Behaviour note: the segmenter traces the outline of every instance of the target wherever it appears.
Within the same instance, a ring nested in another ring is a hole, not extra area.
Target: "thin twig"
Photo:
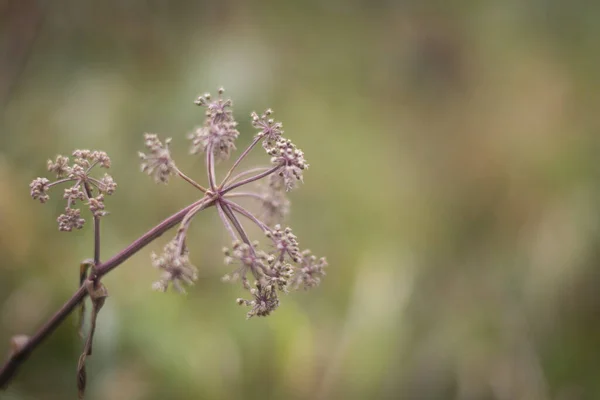
[[[245,176],[265,171],[270,169],[270,167],[255,167],[257,168],[252,168],[241,172],[233,177],[229,182],[234,183],[238,180]]]
[[[203,187],[203,186],[199,184],[191,178],[186,175],[176,167],[175,168],[176,170],[178,175],[183,179],[202,192],[205,193],[207,192],[207,189]]]
[[[216,202],[216,206],[220,217],[223,223],[228,231],[232,237],[232,238],[235,242],[238,239],[235,233],[231,224],[227,218],[220,203],[221,202]]]
[[[223,201],[230,207],[234,210],[243,215],[247,218],[249,219],[257,225],[265,232],[270,232],[271,230],[267,225],[262,222],[249,211],[244,208],[241,206],[233,202],[224,199]]]
[[[253,141],[237,159],[229,170],[222,182],[219,188],[223,188],[227,182],[231,175],[235,169],[247,155],[255,146],[261,139],[261,137],[257,136]]]
[[[223,198],[243,197],[248,197],[263,201],[265,200],[264,197],[257,193],[251,192],[238,192],[234,193],[229,193],[222,197],[225,197]]]
[[[232,184],[224,188],[221,192],[222,195],[236,188],[263,178],[273,173],[282,168],[282,165],[277,165],[257,175],[253,176]]]

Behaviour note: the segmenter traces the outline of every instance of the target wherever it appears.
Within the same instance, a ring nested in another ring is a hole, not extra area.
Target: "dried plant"
[[[191,155],[202,155],[206,166],[207,184],[203,186],[180,170],[173,159],[169,147],[170,137],[162,141],[157,134],[144,134],[145,152],[140,152],[141,170],[149,175],[158,183],[167,184],[172,177],[180,177],[202,193],[198,200],[161,222],[122,251],[105,262],[100,262],[100,219],[106,215],[104,199],[115,192],[116,184],[110,175],[104,174],[100,179],[91,175],[95,167],[110,168],[110,160],[106,153],[98,151],[77,150],[72,153],[73,162],[63,155],[48,161],[48,170],[56,174],[58,180],[51,182],[45,178],[37,178],[30,184],[31,196],[44,204],[49,198],[49,190],[60,184],[68,184],[63,196],[66,201],[65,212],[58,217],[59,231],[69,231],[82,228],[85,223],[80,207],[83,203],[91,213],[94,224],[94,258],[81,263],[79,289],[67,303],[32,337],[21,335],[15,336],[10,357],[0,371],[0,386],[6,387],[18,367],[37,346],[79,305],[81,321],[84,312],[83,299],[89,295],[92,302],[92,325],[77,367],[77,385],[82,399],[86,385],[85,361],[92,352],[92,344],[97,315],[109,294],[101,281],[102,277],[169,229],[179,226],[172,240],[167,243],[160,255],[152,253],[152,265],[160,271],[160,277],[151,287],[163,293],[171,287],[181,293],[197,279],[197,268],[193,265],[187,244],[189,229],[195,217],[202,211],[214,207],[232,241],[231,248],[224,248],[225,264],[236,264],[236,269],[225,275],[222,280],[228,282],[240,282],[243,289],[249,292],[250,300],[236,299],[237,304],[249,307],[247,318],[269,315],[280,306],[280,293],[288,293],[289,289],[311,288],[319,284],[327,265],[325,258],[318,259],[308,250],[301,251],[297,238],[289,227],[283,228],[279,224],[289,211],[290,203],[285,195],[303,181],[303,173],[308,167],[303,154],[289,139],[283,137],[282,123],[274,121],[270,108],[261,114],[251,113],[252,126],[257,129],[254,139],[233,163],[219,184],[215,171],[217,162],[227,161],[236,149],[235,142],[239,135],[232,111],[232,101],[223,97],[224,92],[221,88],[214,100],[209,93],[199,97],[194,103],[205,109],[205,122],[188,135]],[[270,158],[269,166],[248,169],[234,174],[240,164],[259,143]],[[258,241],[251,240],[241,220],[256,225],[264,234],[267,245],[261,248]],[[256,214],[235,202],[239,198],[254,199],[261,210]]]

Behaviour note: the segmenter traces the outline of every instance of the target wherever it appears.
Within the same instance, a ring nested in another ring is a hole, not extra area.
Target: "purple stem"
[[[16,372],[18,368],[39,345],[56,329],[87,295],[87,290],[82,285],[73,295],[51,318],[43,324],[37,332],[32,336],[28,340],[22,347],[13,351],[6,362],[0,369],[0,388],[5,388]],[[167,218],[136,240],[127,247],[107,261],[99,265],[96,269],[96,276],[99,278],[105,275],[128,259],[144,247],[180,222],[190,210],[206,199],[202,199],[186,207]]]
[[[231,225],[224,212],[220,201],[219,200],[216,204],[220,218],[221,218],[226,228],[232,237],[235,242],[237,238],[237,237]]]
[[[258,135],[253,141],[239,157],[234,163],[232,167],[231,167],[223,181],[220,186],[221,189],[227,182],[231,175],[235,169],[247,155],[255,146],[260,140],[262,138]]]
[[[206,166],[208,177],[210,188],[210,189],[214,192],[216,188],[215,181],[214,162],[213,145],[214,144],[210,143],[207,148],[206,159]]]
[[[275,172],[283,166],[281,165],[277,165],[271,168],[264,172],[257,175],[253,176],[232,184],[228,186],[221,191],[221,195],[222,195],[236,188],[263,178]]]
[[[268,226],[261,221],[249,211],[244,208],[241,206],[233,202],[224,199],[223,201],[230,207],[234,210],[243,215],[247,218],[249,219],[257,225],[264,231],[266,232],[270,232],[271,230]]]

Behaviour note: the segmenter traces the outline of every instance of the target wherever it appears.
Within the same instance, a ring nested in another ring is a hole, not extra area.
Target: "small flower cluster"
[[[275,122],[274,119],[270,118],[273,113],[272,109],[268,109],[260,116],[255,112],[251,113],[252,123],[253,127],[259,130],[259,132],[256,136],[263,139],[263,148],[268,149],[274,146],[276,141],[284,134],[282,122]]]
[[[224,89],[220,88],[218,92],[218,98],[212,102],[210,93],[207,93],[197,99],[195,103],[206,108],[206,117],[204,125],[198,128],[192,133],[188,137],[192,142],[190,149],[190,154],[206,153],[210,147],[215,156],[219,160],[224,160],[229,158],[231,151],[235,150],[235,140],[240,135],[236,128],[237,124],[233,117],[231,109],[232,104],[231,100],[223,100]]]
[[[146,173],[154,177],[155,182],[167,184],[170,176],[176,174],[177,169],[174,162],[171,157],[169,146],[172,138],[167,138],[164,144],[161,142],[156,134],[144,133],[145,146],[149,151],[149,155],[138,151],[138,155],[142,161],[141,167],[141,171]]]
[[[67,200],[66,211],[57,218],[58,225],[60,231],[71,231],[75,229],[81,229],[86,221],[81,216],[81,210],[76,207],[77,202],[85,202],[95,218],[106,215],[104,200],[104,195],[112,195],[116,189],[117,185],[111,176],[106,174],[101,178],[94,178],[89,174],[95,166],[108,169],[111,164],[110,159],[104,151],[76,150],[72,153],[73,163],[66,156],[58,155],[55,160],[48,160],[47,165],[48,171],[55,173],[57,177],[57,181],[51,182],[46,178],[35,178],[30,185],[30,193],[32,198],[44,203],[49,200],[48,192],[51,187],[64,183],[71,183],[69,187],[64,190],[63,198]]]
[[[282,180],[286,191],[289,191],[295,188],[297,181],[303,181],[302,171],[308,168],[308,165],[304,159],[304,153],[295,146],[289,139],[279,138],[274,146],[268,149],[268,154],[272,156],[271,163],[275,165],[281,165],[283,166],[278,175]]]
[[[177,240],[171,240],[164,248],[163,253],[159,256],[154,253],[151,254],[152,262],[153,266],[162,271],[161,279],[153,284],[153,289],[160,291],[165,292],[171,283],[175,290],[181,293],[186,293],[182,283],[190,285],[197,279],[197,268],[190,263],[189,256],[189,252],[185,246],[180,247]]]
[[[289,289],[310,288],[318,285],[327,265],[325,258],[317,259],[308,251],[301,251],[297,238],[289,227],[284,229],[278,224],[289,212],[290,204],[285,193],[295,188],[303,179],[303,171],[309,168],[303,153],[290,140],[283,137],[283,125],[272,118],[273,111],[268,109],[260,115],[255,112],[251,114],[252,126],[258,130],[253,141],[233,164],[220,184],[216,184],[215,161],[227,159],[235,148],[235,141],[239,134],[231,109],[232,101],[223,99],[223,89],[219,89],[218,99],[212,100],[209,93],[198,98],[195,103],[206,109],[204,124],[190,135],[192,154],[204,153],[209,187],[204,188],[175,167],[168,149],[169,139],[163,145],[156,135],[145,134],[145,143],[151,154],[139,153],[143,161],[142,170],[152,176],[158,182],[166,183],[171,175],[178,175],[203,192],[203,196],[184,216],[176,236],[164,249],[162,256],[152,255],[153,265],[163,271],[162,278],[153,285],[155,289],[166,291],[171,282],[176,290],[183,291],[181,283],[191,284],[196,278],[197,270],[190,262],[187,249],[184,245],[190,223],[199,211],[212,206],[218,209],[220,218],[232,238],[233,245],[230,249],[224,248],[225,263],[238,265],[236,269],[223,277],[223,281],[241,281],[243,288],[249,291],[252,296],[250,300],[238,299],[236,303],[250,307],[247,317],[267,316],[280,305],[279,292],[287,293]],[[234,170],[259,142],[271,158],[271,166],[255,168],[233,175]],[[272,244],[267,251],[259,249],[258,242],[251,242],[240,220],[240,216],[252,222],[262,230]],[[244,197],[260,201],[261,211],[256,215],[233,200]],[[265,179],[266,183],[262,184],[259,192],[235,190],[249,184]]]
[[[290,228],[281,229],[280,225],[276,225],[273,230],[267,230],[265,234],[273,243],[272,250],[268,253],[258,249],[258,243],[254,242],[252,247],[238,241],[234,242],[232,250],[225,248],[225,264],[237,263],[241,266],[231,274],[225,275],[223,281],[233,281],[241,279],[244,288],[248,289],[253,296],[254,300],[246,300],[238,299],[238,304],[252,306],[247,315],[248,318],[255,316],[264,316],[275,310],[279,304],[276,289],[286,294],[291,286],[295,289],[302,287],[308,289],[319,285],[321,277],[325,275],[324,269],[327,265],[326,259],[322,258],[318,260],[307,250],[301,253],[297,239]],[[247,274],[250,270],[255,280],[253,289],[249,284]]]

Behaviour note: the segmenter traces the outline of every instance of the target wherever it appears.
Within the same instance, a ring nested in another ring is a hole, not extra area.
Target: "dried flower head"
[[[104,210],[104,195],[111,195],[116,189],[116,184],[111,176],[105,173],[102,179],[95,178],[90,174],[96,165],[102,168],[110,168],[111,160],[105,152],[101,151],[83,150],[79,149],[72,152],[73,160],[71,164],[68,157],[59,154],[54,161],[48,159],[47,164],[48,171],[55,173],[59,180],[52,182],[45,178],[35,178],[30,185],[32,199],[37,199],[44,203],[49,199],[48,190],[57,184],[67,183],[71,185],[64,190],[63,198],[67,201],[65,212],[58,217],[59,231],[69,231],[82,228],[85,222],[81,215],[81,211],[74,207],[77,202],[87,200],[87,204],[94,217],[98,218],[107,214]]]
[[[171,175],[175,175],[177,170],[174,162],[171,157],[169,146],[172,138],[167,138],[163,144],[156,134],[144,133],[145,146],[149,150],[149,154],[145,154],[141,152],[137,153],[142,161],[141,170],[149,175],[154,177],[155,182],[159,183],[168,183],[169,178]]]
[[[99,180],[99,190],[104,193],[108,195],[112,195],[116,189],[117,185],[115,181],[113,179],[111,175],[105,174],[103,178]]]
[[[166,247],[162,257],[153,256],[153,263],[160,268],[171,272],[154,285],[156,289],[165,290],[173,276],[182,276],[191,281],[190,271],[195,273],[195,269],[190,268],[187,251],[181,252],[190,224],[197,213],[205,208],[215,206],[224,225],[232,238],[233,244],[230,249],[224,248],[225,264],[236,264],[238,268],[223,277],[223,281],[241,281],[243,288],[251,292],[253,300],[238,299],[238,303],[252,307],[247,317],[268,315],[279,306],[278,291],[287,293],[290,287],[312,287],[317,285],[324,274],[325,259],[318,260],[307,252],[301,252],[297,238],[289,227],[285,228],[275,224],[288,214],[290,203],[285,194],[304,178],[302,173],[308,166],[301,151],[290,140],[283,138],[283,125],[272,118],[272,110],[268,109],[262,114],[252,113],[252,126],[258,130],[253,141],[241,154],[226,174],[222,182],[218,184],[215,169],[216,160],[227,159],[235,148],[235,141],[239,134],[231,109],[231,100],[224,100],[222,88],[215,100],[208,93],[198,98],[196,104],[205,108],[206,117],[202,125],[189,135],[192,154],[204,153],[208,184],[205,188],[173,166],[170,155],[154,135],[145,134],[146,144],[153,151],[154,161],[158,153],[167,152],[162,162],[154,163],[154,167],[164,166],[164,174],[159,174],[159,181],[166,180],[172,171],[202,192],[203,196],[183,217],[176,240]],[[252,168],[233,175],[235,169],[260,141],[271,158],[271,166]],[[264,251],[258,248],[258,242],[252,242],[240,220],[240,216],[258,226],[267,236],[272,244]],[[261,207],[259,217],[235,202],[238,197],[258,200]],[[238,190],[238,188],[264,179],[260,192]],[[250,283],[249,272],[256,282],[253,288]],[[144,161],[150,161],[150,157],[143,155]],[[143,169],[150,168],[148,163]]]
[[[162,271],[161,279],[152,285],[153,289],[164,292],[168,289],[170,283],[175,290],[181,293],[186,293],[182,283],[192,285],[197,279],[197,268],[190,263],[189,256],[189,252],[185,246],[180,246],[178,240],[174,239],[165,245],[163,253],[159,256],[154,253],[151,255],[153,266]]]
[[[210,147],[217,160],[224,160],[229,158],[231,151],[235,150],[235,141],[240,133],[236,130],[237,124],[233,117],[231,109],[232,103],[230,99],[223,100],[222,95],[225,90],[221,88],[217,99],[212,101],[209,93],[199,97],[195,103],[206,108],[206,119],[203,126],[199,127],[192,133],[188,137],[192,142],[190,149],[190,154],[206,153]]]
[[[287,255],[293,262],[299,262],[301,258],[301,255],[297,238],[292,232],[291,228],[288,227],[282,230],[280,225],[275,225],[274,230],[266,232],[266,236],[273,240],[275,248],[275,254],[278,261],[283,262]]]
[[[58,154],[54,163],[50,158],[47,162],[47,167],[48,171],[56,173],[58,179],[68,175],[70,173],[69,158]]]
[[[309,289],[319,285],[322,277],[326,275],[324,269],[328,265],[325,257],[317,259],[309,250],[302,251],[302,258],[294,280],[295,288],[297,289],[302,286],[305,289]]]
[[[266,279],[270,284],[275,285],[281,292],[288,293],[288,286],[292,279],[294,275],[295,270],[293,266],[289,263],[284,262],[277,260],[271,268],[271,273]]]
[[[271,109],[267,109],[260,117],[256,112],[251,112],[252,126],[259,130],[259,132],[256,136],[264,139],[263,142],[263,147],[266,149],[273,147],[277,140],[284,134],[282,122],[276,122],[271,117],[273,112]]]
[[[50,187],[50,181],[46,178],[39,178],[34,179],[30,184],[30,193],[32,198],[38,200],[42,203],[48,202],[49,196],[47,193]]]
[[[303,181],[302,171],[309,167],[304,158],[304,153],[295,146],[289,139],[279,138],[274,146],[267,150],[268,154],[272,156],[271,161],[273,165],[280,165],[283,167],[278,174],[282,179],[286,191],[289,191],[296,187],[296,181]]]
[[[85,225],[85,220],[81,216],[81,210],[68,207],[65,209],[65,213],[61,214],[57,219],[59,226],[59,231],[65,231],[69,232],[74,229],[80,229]]]
[[[261,194],[261,207],[260,216],[264,221],[267,226],[273,226],[274,223],[281,222],[290,213],[290,202],[285,193],[285,190],[281,190],[271,185],[264,185]],[[282,182],[282,179],[276,179],[275,182]],[[270,178],[274,176],[276,175],[271,175]]]
[[[251,307],[251,309],[247,314],[248,319],[254,316],[267,316],[279,306],[280,302],[275,288],[271,285],[257,282],[255,288],[250,289],[250,292],[253,297],[253,300],[247,300],[238,298],[236,302],[240,305]]]
[[[101,217],[107,214],[106,210],[105,212],[104,198],[103,194],[99,194],[97,197],[93,197],[89,199],[89,206],[90,210],[95,217]]]
[[[258,245],[256,242],[251,245],[238,241],[234,241],[231,250],[224,248],[223,251],[225,255],[225,265],[238,264],[239,268],[232,273],[224,276],[223,281],[235,281],[241,278],[244,287],[249,288],[247,277],[248,270],[253,274],[254,278],[258,279],[262,277],[267,269],[268,261],[268,255],[263,251],[257,250]]]

